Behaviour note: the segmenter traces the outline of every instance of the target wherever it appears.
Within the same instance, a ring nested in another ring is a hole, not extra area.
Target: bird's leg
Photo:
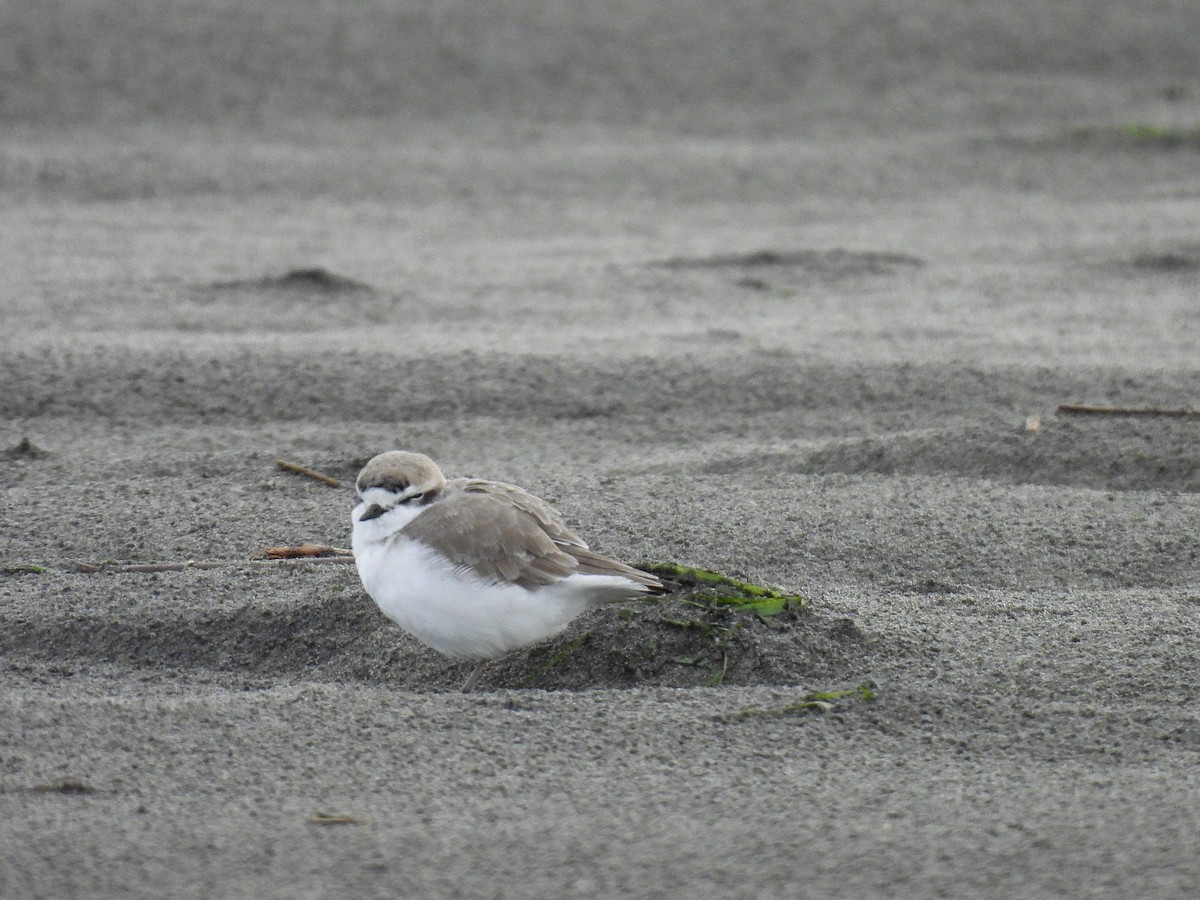
[[[481,660],[476,665],[460,689],[462,693],[469,693],[475,685],[482,673],[485,665],[485,661]]]

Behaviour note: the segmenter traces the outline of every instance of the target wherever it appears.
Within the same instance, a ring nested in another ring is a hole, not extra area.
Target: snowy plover
[[[651,575],[591,551],[546,502],[511,484],[463,477],[447,481],[437,464],[424,454],[392,450],[372,458],[357,476],[356,487],[361,501],[352,512],[352,546],[361,583],[385,615],[428,646],[451,657],[478,661],[462,690],[469,691],[481,673],[484,661],[559,633],[580,613],[599,603],[664,591],[661,582]]]

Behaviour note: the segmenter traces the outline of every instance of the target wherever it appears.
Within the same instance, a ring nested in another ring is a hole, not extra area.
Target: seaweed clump
[[[728,607],[763,617],[775,616],[790,608],[803,606],[803,598],[798,595],[784,593],[776,589],[737,580],[717,572],[669,563],[648,563],[640,566],[642,570],[659,577],[668,589],[668,594],[685,603],[702,607]]]
[[[649,684],[682,687],[793,681],[792,666],[807,669],[808,643],[828,644],[827,636],[809,628],[811,616],[801,596],[742,581],[713,571],[669,563],[641,563],[638,567],[662,580],[665,592],[630,600],[622,609],[597,612],[589,627],[535,647],[498,664],[500,682],[524,687],[565,688],[627,687]]]

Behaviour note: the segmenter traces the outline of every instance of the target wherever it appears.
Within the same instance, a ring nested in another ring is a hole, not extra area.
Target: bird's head
[[[390,451],[375,456],[363,467],[356,480],[356,490],[362,502],[362,511],[355,520],[361,522],[375,519],[398,507],[413,508],[429,504],[447,484],[443,473],[435,462],[423,454],[405,451]]]

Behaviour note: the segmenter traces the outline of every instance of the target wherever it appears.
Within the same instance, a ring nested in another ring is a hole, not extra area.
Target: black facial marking
[[[381,477],[369,483],[365,481],[360,480],[356,486],[359,493],[374,488],[380,488],[398,494],[403,493],[411,485],[406,480],[390,477]]]
[[[377,504],[371,504],[363,513],[358,520],[362,522],[368,521],[379,517],[386,511],[385,508]]]

